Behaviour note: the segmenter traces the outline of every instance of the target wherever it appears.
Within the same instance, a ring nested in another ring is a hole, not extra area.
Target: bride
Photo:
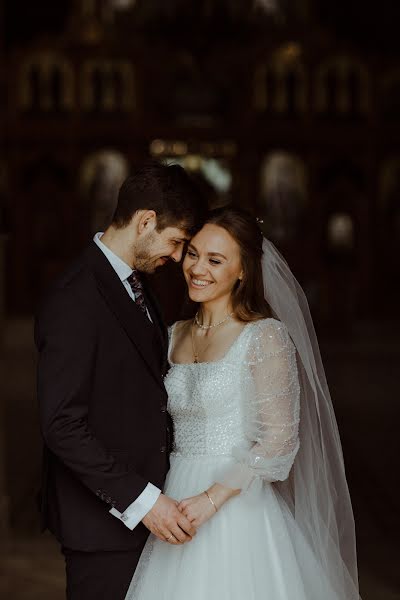
[[[175,432],[175,445],[164,493],[180,501],[179,508],[198,530],[193,540],[183,545],[169,539],[168,544],[150,535],[125,600],[358,600],[358,590],[353,516],[345,476],[339,436],[311,318],[303,292],[284,261],[270,242],[264,239],[253,216],[230,207],[214,210],[205,225],[190,243],[183,265],[190,298],[199,304],[194,320],[178,322],[170,330],[169,358],[170,370],[165,380]]]

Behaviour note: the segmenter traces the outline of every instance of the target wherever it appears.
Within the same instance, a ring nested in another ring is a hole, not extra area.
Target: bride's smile
[[[227,231],[215,224],[208,224],[191,240],[183,264],[183,271],[188,287],[189,295],[192,300],[203,304],[217,301],[221,306],[222,312],[226,310],[232,290],[242,276],[241,258],[239,246]]]
[[[192,277],[191,276],[190,284],[192,287],[199,288],[203,288],[213,283],[212,281],[208,281],[202,280]]]

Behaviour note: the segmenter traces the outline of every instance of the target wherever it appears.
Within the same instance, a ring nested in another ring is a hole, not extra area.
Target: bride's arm
[[[253,445],[248,449],[238,447],[234,449],[233,454],[237,462],[223,475],[221,479],[207,490],[209,497],[205,494],[183,501],[180,505],[181,510],[191,516],[195,515],[195,519],[199,525],[211,516],[229,499],[249,487],[254,478],[260,477],[269,482],[287,479],[299,447],[298,433],[300,402],[300,389],[298,378],[295,348],[284,325],[276,321],[269,320],[260,322],[250,346],[245,367],[244,395],[243,399],[246,413],[246,436]]]
[[[299,440],[298,436],[300,405],[300,390],[296,360],[296,351],[284,325],[274,320],[269,320],[261,323],[250,347],[245,385],[246,432],[248,439],[254,443],[249,450],[237,447],[233,453],[238,462],[223,476],[220,483],[229,488],[247,489],[255,477],[260,477],[269,482],[285,480],[288,476],[299,448]]]

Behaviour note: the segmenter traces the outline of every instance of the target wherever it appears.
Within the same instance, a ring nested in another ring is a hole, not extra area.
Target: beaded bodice
[[[275,319],[264,319],[246,324],[236,340],[221,360],[206,363],[172,364],[165,381],[169,397],[169,410],[174,423],[175,452],[185,457],[229,455],[237,461],[230,472],[224,475],[223,483],[229,487],[243,489],[258,475],[269,481],[284,480],[288,475],[299,447],[298,431],[300,406],[300,389],[297,371],[296,351],[285,326]],[[170,347],[174,343],[172,329]]]
[[[241,401],[242,389],[242,377],[251,324],[244,328],[223,358],[214,362],[179,364],[170,363],[171,368],[165,380],[165,384],[169,397],[169,410],[174,423],[174,451],[182,455],[217,455],[230,454],[233,447],[239,444],[248,447],[245,435],[244,418]]]

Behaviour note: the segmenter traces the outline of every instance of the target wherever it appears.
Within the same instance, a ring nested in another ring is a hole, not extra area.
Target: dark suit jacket
[[[132,532],[117,518],[108,513],[112,505],[122,513],[140,494],[149,482],[161,488],[167,472],[170,440],[170,420],[167,410],[167,396],[163,383],[163,374],[166,368],[167,334],[154,300],[145,285],[147,304],[153,320],[153,325],[132,300],[111,265],[96,244],[92,243],[80,260],[59,280],[48,296],[36,320],[35,339],[39,354],[38,369],[38,392],[42,433],[45,441],[42,495],[41,502],[43,525],[51,530],[63,545],[72,549],[86,551],[134,549],[144,543],[149,531],[140,523]]]

